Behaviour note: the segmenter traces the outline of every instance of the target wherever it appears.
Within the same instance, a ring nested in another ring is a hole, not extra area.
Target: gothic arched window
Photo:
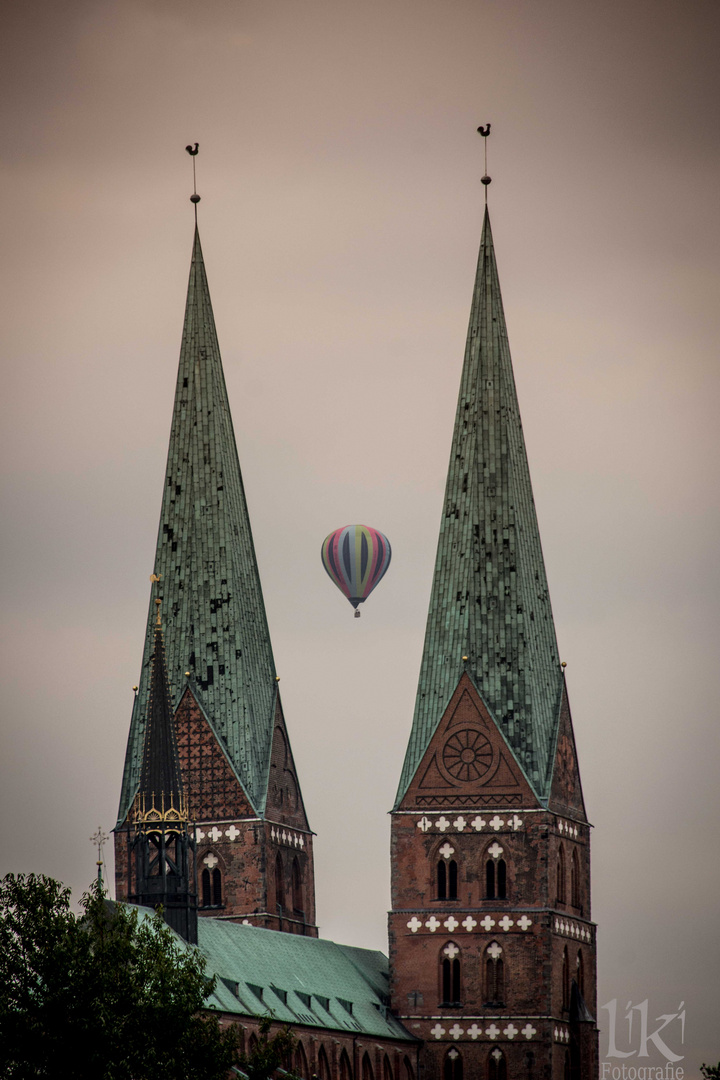
[[[561,844],[558,854],[556,869],[556,901],[564,905],[566,901],[566,878],[565,855],[564,848]]]
[[[443,900],[447,899],[447,868],[444,860],[440,860],[437,864],[437,898]]]
[[[317,1072],[318,1080],[330,1080],[331,1075],[326,1052],[323,1046],[321,1046],[318,1055],[318,1070]]]
[[[374,1080],[374,1075],[369,1055],[366,1052],[363,1057],[362,1064],[362,1080]]]
[[[302,1043],[299,1039],[295,1047],[294,1061],[294,1067],[297,1074],[305,1080],[309,1080],[310,1073],[306,1054]]]
[[[292,866],[292,885],[293,905],[294,913],[303,917],[304,911],[302,881],[299,864],[297,858],[294,858]]]
[[[340,1080],[352,1080],[352,1071],[347,1053],[343,1048],[340,1060]]]
[[[276,907],[279,914],[281,914],[285,904],[284,873],[282,858],[279,851],[276,856],[275,867],[275,887]]]
[[[568,949],[566,945],[563,952],[562,969],[562,1006],[563,1010],[568,1010],[570,1001],[570,979]]]
[[[463,1080],[463,1060],[461,1055],[457,1049],[452,1046],[445,1056],[443,1070],[443,1080]]]
[[[460,949],[451,941],[442,949],[441,970],[442,989],[441,994],[441,1003],[445,1005],[459,1005],[461,1001],[460,980],[461,976],[460,967]]]
[[[496,883],[495,864],[494,860],[490,859],[486,863],[486,887],[485,894],[487,899],[495,899],[496,895]]]
[[[576,965],[576,981],[581,994],[584,996],[584,965],[582,951],[578,950]]]
[[[580,871],[578,851],[574,848],[571,861],[571,905],[576,908],[581,908],[580,889]]]
[[[503,951],[498,942],[494,941],[485,950],[485,994],[487,1004],[503,1004],[505,993],[505,970],[502,955]]]
[[[507,1064],[504,1053],[496,1046],[488,1055],[488,1063],[487,1072],[488,1080],[507,1080]]]
[[[458,871],[457,862],[454,860],[450,860],[448,867],[448,885],[447,898],[452,900],[457,899]]]
[[[403,1061],[404,1076],[402,1080],[415,1080],[414,1076],[414,1072],[411,1064],[409,1059],[406,1056]]]
[[[201,876],[201,884],[202,898],[201,903],[202,907],[210,907],[212,902],[211,895],[210,873],[208,869],[203,869]]]
[[[497,863],[496,874],[496,886],[497,898],[501,899],[505,899],[507,895],[507,879],[506,864],[503,859],[499,859]]]
[[[394,1080],[393,1072],[389,1058],[386,1053],[383,1060],[383,1080]]]
[[[218,907],[222,906],[222,888],[221,871],[217,867],[212,870],[212,904],[214,907]]]

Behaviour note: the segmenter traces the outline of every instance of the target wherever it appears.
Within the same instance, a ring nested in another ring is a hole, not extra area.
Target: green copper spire
[[[275,668],[199,235],[196,227],[154,570],[159,579],[155,594],[162,602],[168,677],[175,704],[187,684],[216,731],[254,808],[261,814],[265,805],[276,693]],[[154,605],[151,598],[139,691],[131,722],[119,813],[123,822],[139,785],[151,676],[151,661],[154,645]]]
[[[510,355],[488,213],[486,209],[459,396],[413,725],[397,795],[398,804],[406,791],[463,671],[467,670],[541,800],[546,800],[563,684]]]

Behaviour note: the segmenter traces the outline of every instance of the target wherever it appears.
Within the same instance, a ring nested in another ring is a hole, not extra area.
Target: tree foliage
[[[238,1057],[235,1031],[221,1028],[216,1018],[200,1012],[214,982],[205,977],[205,962],[200,952],[181,943],[159,916],[142,918],[136,910],[107,901],[97,882],[83,898],[81,916],[71,912],[69,890],[46,876],[7,875],[0,884],[0,1075],[9,1079],[66,1075],[89,1080],[216,1080],[225,1078]]]
[[[270,1033],[272,1022],[271,1017],[261,1017],[259,1021],[259,1038],[256,1045],[248,1052],[240,1055],[240,1068],[249,1080],[268,1080],[278,1075],[284,1076],[286,1080],[302,1080],[295,1072],[288,1072],[284,1070],[290,1067],[291,1058],[296,1042],[290,1028],[286,1027],[272,1035]]]
[[[704,1063],[700,1066],[700,1070],[705,1080],[720,1080],[720,1062],[716,1065],[708,1065]]]

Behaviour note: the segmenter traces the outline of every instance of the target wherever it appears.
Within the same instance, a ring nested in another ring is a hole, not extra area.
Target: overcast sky
[[[715,0],[177,0],[29,0],[4,7],[0,77],[3,242],[2,553],[3,698],[0,871],[41,871],[63,879],[79,894],[96,872],[90,834],[115,822],[134,682],[138,682],[192,239],[191,166],[183,147],[197,139],[201,234],[289,730],[316,845],[318,912],[322,935],[357,945],[386,948],[389,818],[412,715],[481,220],[482,140],[474,131],[488,120],[493,231],[559,642],[567,673],[588,811],[594,826],[594,916],[599,924],[599,1003],[649,1000],[650,1017],[686,1008],[685,1065],[692,1079],[701,1060],[718,1060],[718,536],[719,85],[720,13]],[[352,520],[380,527],[393,542],[393,565],[358,620],[321,570],[319,544],[329,531]]]

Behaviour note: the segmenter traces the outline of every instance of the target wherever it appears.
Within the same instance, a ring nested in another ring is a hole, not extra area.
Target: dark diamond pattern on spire
[[[396,800],[401,801],[464,670],[469,673],[541,800],[546,800],[561,696],[562,678],[508,342],[489,218],[486,208],[454,432],[413,725]]]
[[[266,793],[272,737],[276,682],[274,662],[199,235],[196,228],[154,571],[160,578],[156,592],[162,603],[169,682],[175,703],[187,683],[222,741],[236,774],[256,811],[263,812]],[[131,723],[119,814],[120,823],[124,820],[139,785],[150,679],[154,619],[151,602],[137,705]]]

